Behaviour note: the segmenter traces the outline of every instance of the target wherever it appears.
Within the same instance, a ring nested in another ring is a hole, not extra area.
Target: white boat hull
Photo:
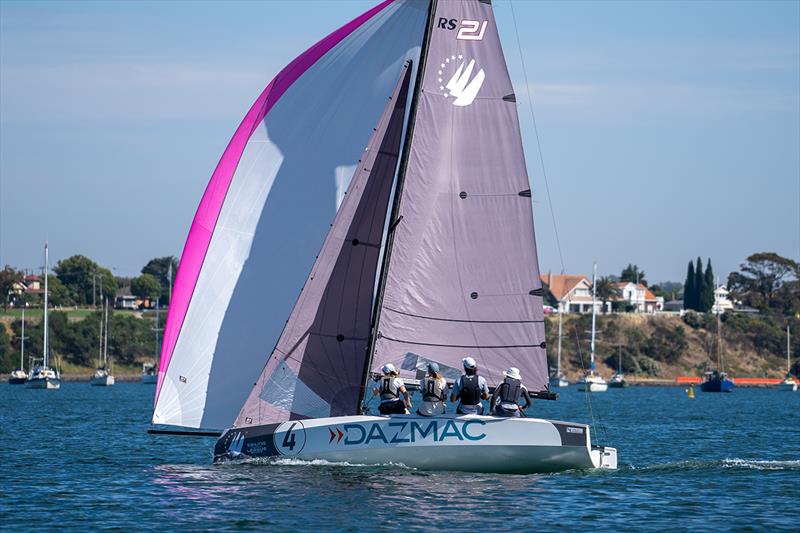
[[[608,387],[607,383],[602,383],[590,382],[588,383],[579,383],[578,390],[584,392],[603,392],[607,391]]]
[[[256,458],[293,458],[301,460],[322,460],[366,465],[399,464],[418,469],[523,474],[573,469],[616,468],[617,458],[615,448],[591,446],[587,425],[528,418],[503,418],[473,415],[445,415],[434,417],[424,417],[412,415],[356,416],[313,419],[226,430],[215,446],[215,462]]]
[[[25,387],[33,389],[59,389],[62,381],[58,378],[45,377],[47,378],[32,378],[25,382]]]
[[[564,378],[551,378],[549,382],[551,388],[560,388],[567,387],[569,386],[569,382]]]
[[[90,381],[90,385],[95,386],[111,386],[115,384],[115,380],[114,376],[110,375],[104,375],[102,376],[97,376],[93,377]]]
[[[792,382],[784,381],[779,384],[779,389],[782,391],[797,391],[798,386],[796,382]]]

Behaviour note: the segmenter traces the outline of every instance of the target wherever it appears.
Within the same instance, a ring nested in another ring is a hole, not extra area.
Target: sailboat
[[[798,387],[798,383],[792,375],[791,372],[791,351],[790,332],[790,328],[787,324],[787,372],[785,378],[779,385],[779,389],[783,391],[797,391]]]
[[[549,384],[551,388],[556,388],[567,387],[569,384],[561,369],[562,339],[563,311],[559,304],[558,315],[559,315],[558,330],[557,359],[557,365],[555,373],[550,377]]]
[[[723,361],[721,343],[722,345],[721,328],[721,310],[717,309],[716,314],[717,337],[716,341],[717,359],[717,367],[714,369],[710,369],[705,372],[701,384],[701,391],[706,392],[732,392],[734,385],[733,381],[728,379],[727,375],[723,370]]]
[[[104,316],[101,322],[101,348],[100,352],[101,358],[99,365],[90,381],[90,385],[95,386],[111,386],[115,384],[115,379],[111,372],[108,360],[108,300],[104,299]]]
[[[49,257],[48,246],[45,242],[45,256],[44,279],[45,283],[44,292],[43,335],[43,352],[42,363],[36,365],[32,368],[30,377],[26,380],[25,385],[28,388],[41,389],[59,389],[61,384],[60,374],[57,369],[53,369],[49,367],[49,352],[48,335],[49,331],[48,318],[49,313],[48,306],[48,287]]]
[[[608,387],[613,388],[624,388],[628,386],[628,383],[625,379],[624,375],[622,371],[622,355],[621,344],[618,348],[618,369],[617,371],[608,382]]]
[[[499,383],[506,368],[517,367],[534,398],[556,399],[549,389],[542,297],[534,235],[531,194],[524,158],[514,97],[489,0],[397,1],[384,1],[312,46],[280,72],[256,101],[233,136],[202,198],[180,261],[164,334],[151,432],[220,435],[214,449],[214,461],[285,457],[366,464],[401,463],[413,468],[489,472],[545,472],[576,468],[616,468],[616,449],[592,444],[588,425],[539,419],[447,414],[433,417],[367,415],[366,395],[376,370],[390,361],[409,380],[426,361],[436,361],[446,376],[459,370],[463,356],[472,356],[489,383]],[[348,184],[339,180],[344,168],[353,175]]]
[[[608,385],[604,378],[600,374],[595,371],[595,349],[596,327],[596,285],[597,269],[596,262],[593,266],[592,289],[592,318],[591,331],[590,354],[590,367],[589,372],[578,381],[578,390],[584,392],[603,392],[607,391]]]
[[[26,339],[25,332],[25,308],[22,309],[21,324],[20,347],[20,364],[19,368],[12,371],[8,379],[8,383],[14,385],[19,384],[23,384],[27,381],[28,375],[24,368],[24,343]]]

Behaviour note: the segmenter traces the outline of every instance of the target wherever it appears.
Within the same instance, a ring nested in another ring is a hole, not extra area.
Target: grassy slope
[[[704,327],[691,328],[677,315],[616,314],[598,317],[597,356],[596,366],[602,375],[611,376],[616,369],[616,358],[621,344],[625,366],[630,366],[632,359],[655,361],[659,370],[654,374],[641,373],[642,377],[670,379],[680,375],[699,375],[708,363],[713,365],[716,360],[715,327],[713,317],[706,317]],[[758,321],[767,319],[757,318],[737,327],[722,323],[724,367],[734,376],[771,377],[782,377],[786,370],[785,351],[781,351],[780,339],[774,339],[770,346],[762,346]],[[576,378],[582,373],[576,336],[580,338],[584,364],[588,366],[589,338],[590,317],[571,315],[565,315],[563,326],[562,353],[562,368],[569,377]],[[686,341],[686,348],[679,353],[652,350],[648,353],[639,347],[647,342],[657,328],[664,330],[680,328]],[[558,316],[547,316],[546,323],[548,354],[554,367],[557,348]],[[614,356],[610,368],[604,361],[610,356]]]

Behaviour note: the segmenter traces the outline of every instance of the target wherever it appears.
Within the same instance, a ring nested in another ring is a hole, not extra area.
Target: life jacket
[[[423,400],[432,402],[437,401],[446,402],[446,395],[444,391],[445,387],[443,385],[441,380],[436,378],[425,378],[423,388]]]
[[[380,395],[381,401],[398,400],[400,397],[399,388],[395,386],[395,376],[384,376],[381,378]]]
[[[501,404],[509,404],[518,405],[518,401],[521,395],[522,387],[521,380],[506,377],[499,387],[498,396]]]
[[[469,375],[461,375],[461,388],[459,394],[460,402],[465,405],[476,405],[481,403],[481,391],[479,381],[479,377],[477,374]]]

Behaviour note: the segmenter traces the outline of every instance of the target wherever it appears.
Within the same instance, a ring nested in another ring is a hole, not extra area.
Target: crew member
[[[380,399],[379,412],[384,415],[393,414],[408,414],[412,406],[409,395],[403,381],[398,377],[398,373],[393,364],[387,363],[382,368],[382,376],[379,381],[379,386],[373,387],[373,395],[380,395]]]
[[[500,417],[521,417],[521,410],[527,409],[531,404],[529,393],[526,387],[522,384],[520,372],[517,368],[512,367],[504,372],[505,379],[499,386],[495,388],[490,405],[493,406],[493,415]],[[519,402],[520,398],[524,401],[524,405],[520,407]]]
[[[423,416],[435,416],[445,413],[446,392],[447,386],[446,381],[439,371],[438,363],[430,362],[427,368],[427,376],[422,380],[421,387],[423,398],[422,404],[418,407],[417,413]]]
[[[472,357],[466,357],[462,360],[465,372],[454,384],[450,400],[453,402],[460,400],[457,409],[457,413],[462,414],[483,414],[484,408],[481,400],[489,400],[489,394],[488,386],[484,378],[477,374],[477,365],[475,361]]]

